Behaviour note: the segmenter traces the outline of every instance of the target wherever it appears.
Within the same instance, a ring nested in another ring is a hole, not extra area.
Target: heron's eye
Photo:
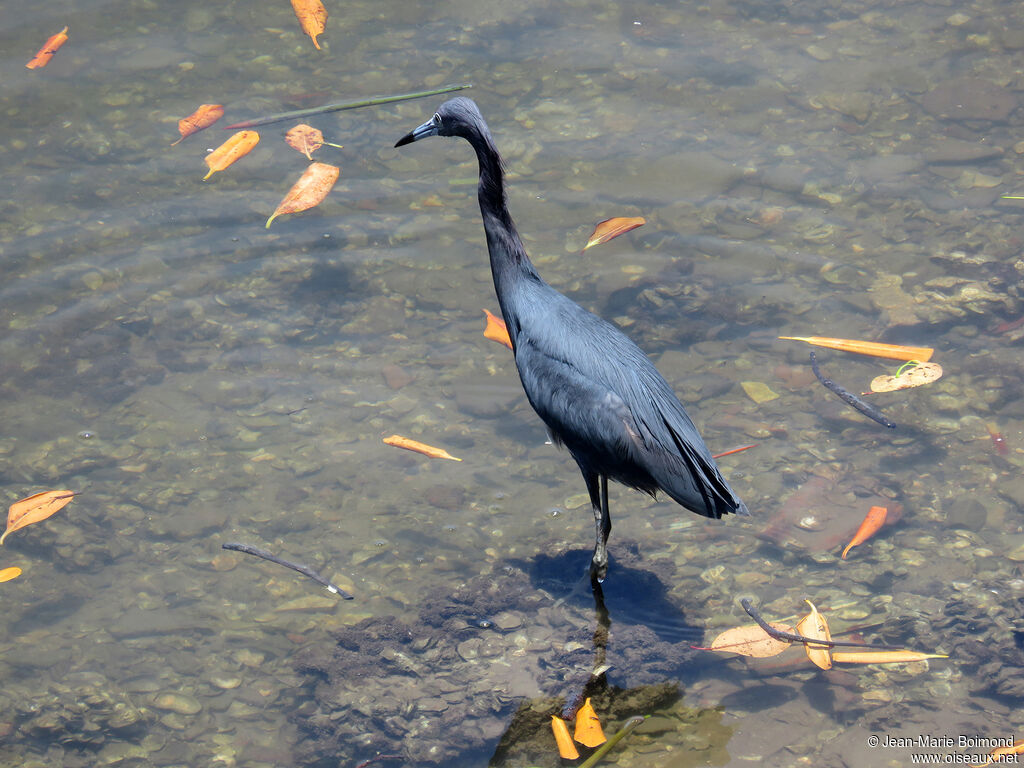
[[[435,113],[433,117],[433,122],[436,124],[440,125],[441,123],[441,117],[439,113]]]

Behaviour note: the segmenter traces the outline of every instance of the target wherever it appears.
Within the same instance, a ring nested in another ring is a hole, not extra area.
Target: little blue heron
[[[507,208],[502,160],[476,103],[460,96],[443,103],[431,119],[397,141],[396,148],[431,136],[464,137],[476,151],[479,164],[478,195],[496,293],[512,344],[517,368],[528,400],[547,427],[553,442],[567,448],[583,474],[595,516],[596,541],[589,572],[595,586],[605,578],[608,566],[607,541],[611,529],[607,484],[609,478],[654,496],[659,489],[690,511],[716,519],[727,513],[748,514],[746,507],[721,475],[709,451],[680,401],[646,355],[621,330],[587,311],[545,283],[529,259]]]

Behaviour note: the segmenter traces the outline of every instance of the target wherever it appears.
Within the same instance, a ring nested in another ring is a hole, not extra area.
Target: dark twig
[[[812,370],[820,383],[849,405],[876,422],[888,428],[896,428],[896,424],[886,417],[881,411],[858,396],[842,387],[829,378],[824,377],[818,366],[815,353],[811,351],[810,358]]]
[[[837,647],[849,647],[873,650],[903,650],[902,646],[880,645],[872,645],[860,643],[815,639],[792,633],[781,631],[771,626],[753,606],[749,599],[744,598],[739,602],[743,608],[766,633],[774,639],[781,641],[806,643],[830,648]]]
[[[234,542],[222,543],[222,549],[238,551],[270,561],[299,572],[324,586],[333,593],[338,595],[344,599],[350,600],[354,597],[335,585],[308,566],[281,558],[263,549],[250,545]]]

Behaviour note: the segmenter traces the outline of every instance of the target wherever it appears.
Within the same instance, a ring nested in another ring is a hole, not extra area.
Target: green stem
[[[294,119],[298,119],[316,115],[419,98],[443,94],[472,87],[471,84],[455,84],[428,91],[386,96],[378,96],[355,102],[340,103],[287,112],[236,123],[226,126],[225,129],[249,128]]]
[[[912,368],[918,366],[920,363],[917,361],[909,361],[905,363],[897,370],[896,377],[899,378],[908,367]]]
[[[635,716],[627,720],[620,730],[611,737],[584,762],[577,768],[592,768],[621,740],[646,719],[642,716]]]

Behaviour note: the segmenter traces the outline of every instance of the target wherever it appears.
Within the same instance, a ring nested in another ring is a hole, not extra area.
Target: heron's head
[[[474,134],[488,134],[487,126],[474,101],[465,97],[456,97],[443,103],[434,114],[432,118],[401,138],[394,146],[399,147],[430,136],[460,136],[468,139]]]

